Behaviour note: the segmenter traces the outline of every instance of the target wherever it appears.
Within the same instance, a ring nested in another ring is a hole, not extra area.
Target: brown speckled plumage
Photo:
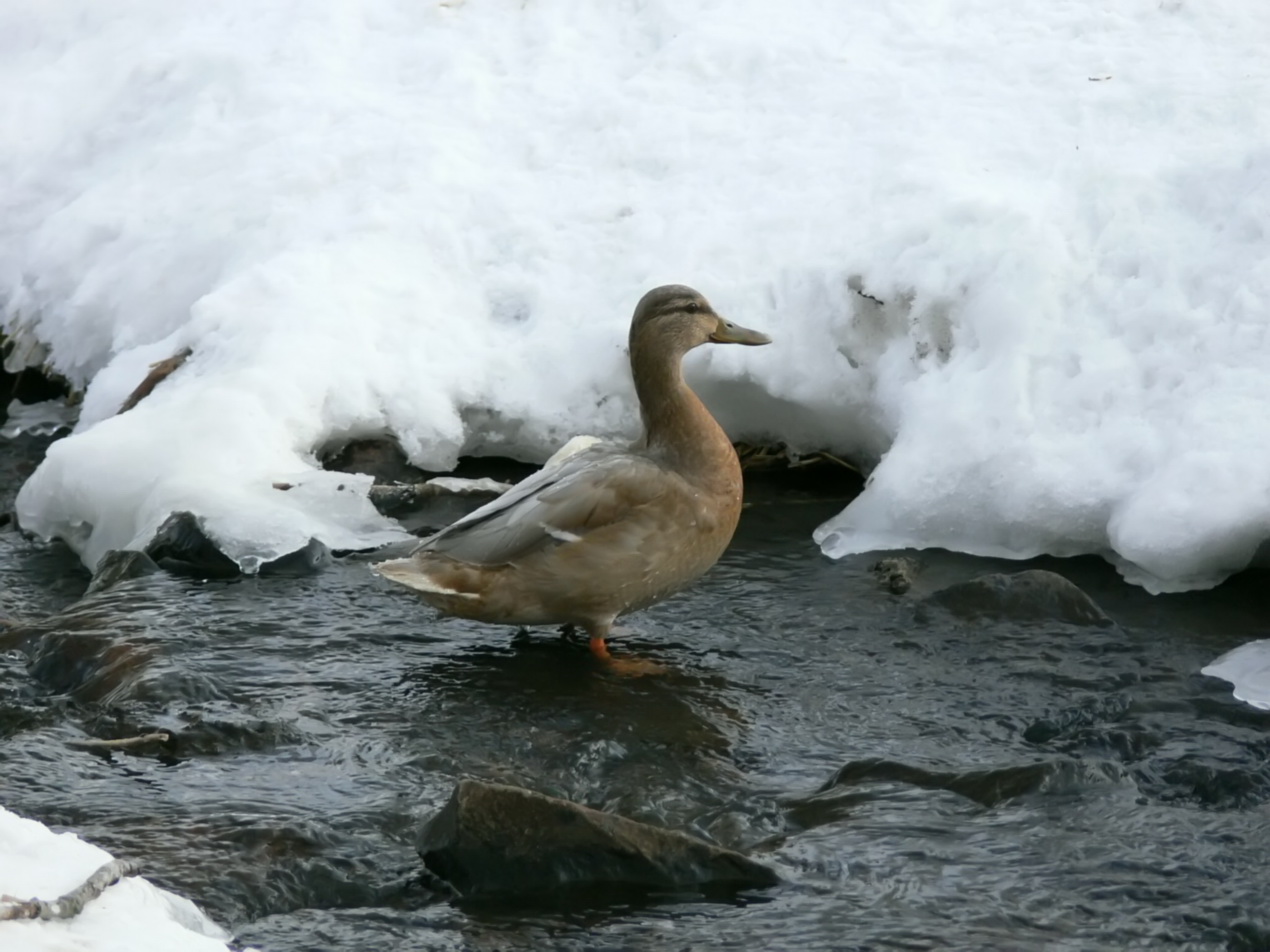
[[[410,557],[374,565],[378,574],[416,590],[426,602],[449,614],[491,623],[514,625],[573,624],[588,632],[597,655],[607,657],[604,641],[616,617],[650,605],[684,588],[715,564],[731,540],[741,510],[742,476],[737,456],[727,436],[682,378],[681,361],[689,350],[706,342],[764,344],[769,338],[721,319],[697,291],[673,284],[649,291],[636,306],[630,330],[630,361],[645,431],[629,446],[600,442],[544,468],[499,498],[424,541]]]

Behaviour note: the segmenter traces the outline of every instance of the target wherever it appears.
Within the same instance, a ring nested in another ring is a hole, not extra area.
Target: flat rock
[[[468,779],[459,782],[446,806],[425,824],[418,839],[418,849],[429,871],[450,883],[463,896],[550,893],[569,887],[630,887],[647,890],[719,887],[731,889],[771,886],[781,881],[773,870],[742,855],[680,832],[667,830],[520,788]]]
[[[939,606],[962,618],[984,618],[1013,621],[1058,621],[1080,626],[1103,627],[1115,624],[1092,599],[1076,585],[1056,573],[1044,570],[1028,570],[1011,574],[990,574],[949,586],[926,597],[922,602]]]

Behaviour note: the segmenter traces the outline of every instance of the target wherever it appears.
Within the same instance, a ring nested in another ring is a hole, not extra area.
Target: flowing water
[[[142,862],[151,880],[192,898],[245,942],[273,952],[316,949],[1270,949],[1270,717],[1232,700],[1227,684],[1197,674],[1207,661],[1270,630],[1266,574],[1248,572],[1213,592],[1155,598],[1123,584],[1097,559],[1036,561],[1080,584],[1119,624],[1107,629],[1052,623],[971,622],[914,607],[923,592],[988,571],[1016,571],[1025,566],[930,552],[913,591],[898,597],[880,587],[866,558],[829,562],[810,543],[810,530],[844,502],[802,490],[755,486],[735,544],[715,571],[684,595],[631,618],[615,648],[663,663],[664,675],[625,679],[600,670],[583,648],[558,638],[443,619],[348,557],[316,576],[199,581],[161,575],[132,580],[79,602],[89,578],[70,553],[0,529],[0,613],[30,619],[62,612],[21,639],[0,644],[0,803]],[[446,901],[415,882],[414,833],[464,775],[515,783],[746,849],[778,868],[786,884],[716,902],[692,895],[634,897],[599,908]],[[157,728],[174,733],[168,745],[109,755],[76,749],[76,739],[136,735]],[[5,507],[39,446],[21,441],[2,446]]]

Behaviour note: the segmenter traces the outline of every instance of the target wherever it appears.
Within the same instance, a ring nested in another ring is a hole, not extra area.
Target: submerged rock
[[[910,589],[916,576],[920,572],[921,564],[917,558],[900,556],[881,559],[870,568],[881,586],[893,594],[904,594]]]
[[[425,824],[418,839],[418,849],[428,869],[452,885],[463,896],[546,893],[569,887],[624,886],[647,890],[713,886],[734,889],[777,885],[779,878],[773,870],[746,857],[680,832],[663,829],[520,788],[474,780],[461,780],[445,807]]]
[[[1081,626],[1104,627],[1114,625],[1112,619],[1082,590],[1064,577],[1046,570],[1028,570],[1011,574],[990,574],[949,586],[926,597],[922,603],[937,605],[962,618],[986,618],[1014,621],[1058,621]]]
[[[91,581],[85,592],[86,596],[105,590],[123,581],[157,573],[163,570],[147,553],[130,550],[109,550],[98,562]]]
[[[1082,790],[1090,786],[1124,782],[1125,771],[1119,764],[1062,757],[1021,764],[964,770],[932,768],[880,758],[870,758],[846,763],[819,789],[811,796],[784,801],[788,820],[805,830],[847,819],[865,796],[857,788],[876,783],[907,784],[921,789],[954,793],[984,807],[993,808],[1018,797],[1045,792],[1062,793]]]
[[[1054,772],[1056,766],[1049,762],[1036,762],[1000,768],[991,768],[960,771],[927,769],[919,766],[878,758],[845,763],[818,792],[870,782],[897,782],[933,790],[947,790],[988,807],[995,806],[1007,800],[1037,791]]]

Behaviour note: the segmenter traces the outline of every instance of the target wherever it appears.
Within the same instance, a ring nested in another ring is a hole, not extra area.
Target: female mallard
[[[704,343],[767,344],[771,338],[720,318],[701,294],[686,286],[668,285],[647,292],[634,310],[629,339],[630,362],[643,423],[643,436],[629,446],[598,442],[538,472],[500,497],[425,540],[409,557],[371,566],[382,576],[418,591],[426,602],[448,614],[489,623],[513,625],[574,625],[588,632],[592,653],[609,662],[605,640],[617,616],[649,606],[684,588],[716,563],[733,537],[742,505],[742,477],[738,458],[726,434],[682,378],[681,361],[686,352]]]

